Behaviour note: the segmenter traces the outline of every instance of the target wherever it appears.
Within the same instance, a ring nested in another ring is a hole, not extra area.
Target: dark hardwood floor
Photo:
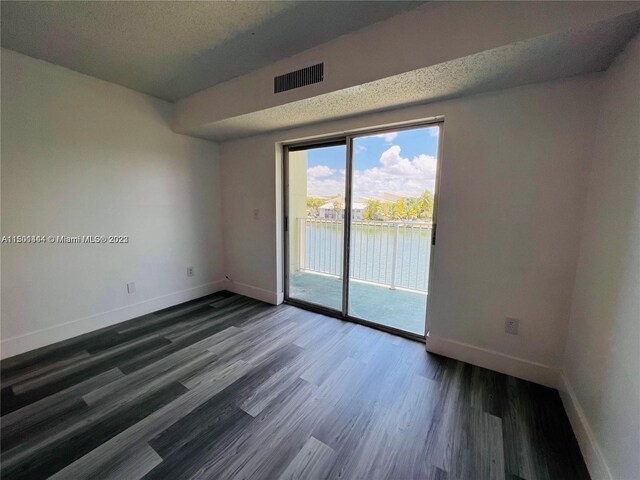
[[[67,478],[168,479],[184,478],[309,479],[339,478],[346,479],[560,479],[589,478],[557,391],[425,352],[422,344],[288,306],[275,307],[237,295],[222,292],[1,362],[1,463],[3,479]]]

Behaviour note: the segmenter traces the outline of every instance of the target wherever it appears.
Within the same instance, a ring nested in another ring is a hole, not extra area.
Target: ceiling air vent
[[[323,80],[324,63],[320,63],[315,65],[311,66],[278,76],[274,78],[274,93],[278,93],[324,81]]]

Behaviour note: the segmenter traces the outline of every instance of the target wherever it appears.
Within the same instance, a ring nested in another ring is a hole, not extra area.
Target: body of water
[[[428,276],[431,248],[431,238],[432,230],[429,225],[421,223],[368,222],[354,221],[351,230],[350,276],[355,279],[426,292],[428,288]],[[343,226],[341,220],[299,219],[298,233],[305,236],[305,247],[298,252],[300,269],[340,276],[342,269]]]

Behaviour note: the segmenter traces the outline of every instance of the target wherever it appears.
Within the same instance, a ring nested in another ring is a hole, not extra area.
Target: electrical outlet
[[[194,271],[194,267],[190,267],[192,266],[188,267],[187,268],[187,277],[193,277],[195,275]]]
[[[135,284],[134,282],[130,282],[132,283],[127,283],[127,290],[128,294],[132,294],[135,293],[136,289]]]
[[[505,331],[506,333],[514,335],[518,335],[519,321],[519,319],[507,317],[505,321]]]

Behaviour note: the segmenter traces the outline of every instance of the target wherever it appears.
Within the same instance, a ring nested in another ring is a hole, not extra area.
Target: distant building
[[[366,208],[366,204],[358,202],[354,202],[352,205],[352,220],[362,220],[363,218],[364,211]]]
[[[344,219],[344,207],[337,209],[334,207],[336,206],[333,202],[329,202],[319,207],[319,218],[328,219]],[[362,220],[364,211],[366,207],[366,204],[358,202],[354,202],[352,205],[352,220]]]
[[[328,219],[333,219],[337,218],[337,213],[332,202],[328,202],[328,203],[321,205],[318,210],[319,212],[319,218]]]

